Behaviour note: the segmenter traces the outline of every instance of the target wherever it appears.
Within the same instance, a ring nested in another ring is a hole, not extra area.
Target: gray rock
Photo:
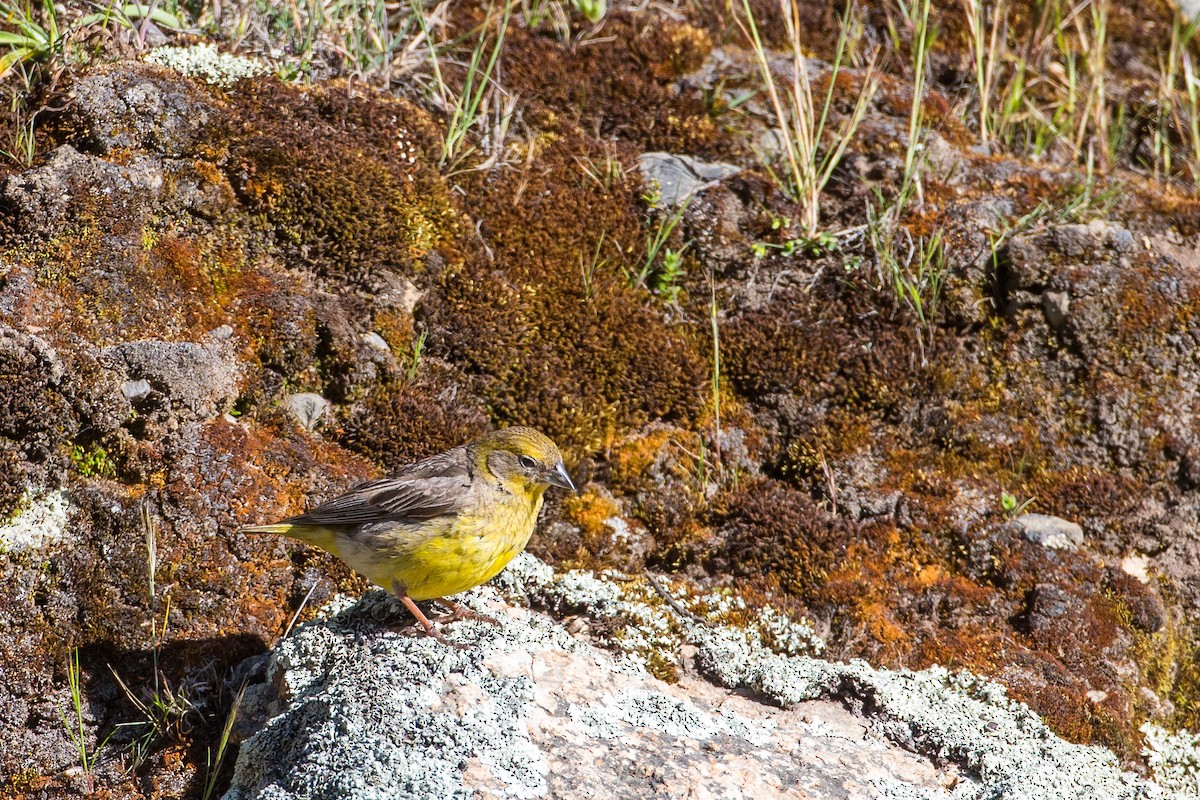
[[[662,152],[651,152],[640,155],[640,168],[647,186],[656,186],[659,197],[658,207],[676,208],[696,193],[716,185],[721,181],[740,172],[740,168],[732,164],[702,162],[686,155],[674,155]]]
[[[125,381],[122,385],[122,394],[128,399],[132,401],[140,400],[150,395],[153,390],[148,381],[143,379]]]
[[[1028,513],[1015,518],[1015,523],[1021,527],[1023,534],[1027,540],[1048,548],[1074,550],[1084,543],[1083,531],[1080,525],[1056,516],[1033,513]]]
[[[500,585],[552,606],[569,605],[605,626],[634,617],[644,631],[676,631],[691,642],[674,655],[695,663],[702,673],[685,672],[677,684],[660,683],[645,672],[634,652],[616,655],[575,638],[543,614],[506,606],[492,586],[465,595],[466,602],[497,617],[499,626],[464,621],[444,628],[453,645],[394,630],[406,613],[382,591],[329,608],[326,617],[302,626],[275,649],[265,680],[248,691],[241,717],[259,714],[239,752],[228,800],[328,797],[346,798],[660,797],[1014,798],[1135,798],[1160,796],[1159,787],[1120,768],[1111,752],[1059,740],[1028,708],[1007,698],[1004,688],[968,674],[936,668],[917,673],[775,655],[741,629],[708,626],[630,592],[628,583],[577,571],[556,577],[545,565],[523,553],[503,577]]]
[[[311,432],[325,419],[331,407],[330,402],[319,394],[308,392],[290,394],[284,401],[284,408],[307,430]]]
[[[96,70],[74,84],[71,112],[76,119],[76,127],[85,133],[87,144],[102,154],[121,149],[145,149],[169,157],[180,157],[192,154],[196,146],[209,138],[209,125],[217,113],[208,100],[185,79],[166,70],[132,62],[127,62]]]
[[[142,156],[133,156],[121,165],[111,164],[97,157],[80,153],[68,144],[55,150],[42,166],[8,178],[3,185],[2,194],[24,233],[55,232],[70,218],[82,212],[88,197],[103,196],[111,214],[133,213],[132,209],[158,198],[165,180],[160,163]]]
[[[1047,322],[1055,331],[1061,333],[1068,317],[1070,306],[1070,293],[1066,291],[1047,291],[1042,295],[1043,305],[1043,310],[1046,316]]]
[[[223,413],[237,397],[240,368],[237,360],[224,345],[214,342],[205,344],[143,340],[122,343],[105,348],[101,353],[101,360],[107,367],[124,373],[128,390],[140,393],[142,389],[138,382],[143,381],[153,390],[139,395],[143,401],[157,393],[169,398],[174,408],[186,410],[197,418],[210,418]]]
[[[1031,598],[1029,612],[1029,627],[1032,632],[1039,633],[1049,630],[1056,620],[1070,613],[1079,611],[1080,602],[1056,585],[1049,583],[1040,583],[1035,586]]]

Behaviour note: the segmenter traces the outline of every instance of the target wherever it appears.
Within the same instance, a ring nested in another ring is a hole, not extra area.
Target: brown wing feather
[[[427,520],[438,516],[457,513],[467,499],[471,478],[466,448],[459,447],[408,466],[394,475],[360,484],[348,492],[301,515],[287,519],[286,523],[331,526],[350,526],[385,521]]]

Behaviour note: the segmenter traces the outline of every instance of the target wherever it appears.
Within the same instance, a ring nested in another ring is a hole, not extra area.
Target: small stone
[[[1056,331],[1061,331],[1069,313],[1070,303],[1070,293],[1064,292],[1048,291],[1042,294],[1043,308],[1048,324]]]
[[[1150,580],[1147,570],[1149,561],[1146,556],[1138,554],[1132,554],[1123,558],[1120,564],[1120,569],[1126,574],[1136,579],[1143,584],[1149,584]]]
[[[1098,705],[1104,702],[1108,697],[1108,693],[1101,690],[1089,690],[1086,694],[1087,699],[1093,704]]]
[[[1029,629],[1037,634],[1047,631],[1054,623],[1058,619],[1066,615],[1074,609],[1077,604],[1073,598],[1057,585],[1050,583],[1042,583],[1035,586],[1030,600],[1029,619]]]
[[[685,155],[674,155],[663,152],[650,152],[640,155],[640,168],[647,186],[657,187],[658,200],[656,207],[675,208],[686,202],[694,194],[716,185],[722,180],[740,172],[740,167],[724,163],[706,163]]]
[[[363,335],[363,341],[371,348],[380,352],[391,353],[391,348],[381,335],[373,331]]]
[[[1014,520],[1022,529],[1025,539],[1048,548],[1074,550],[1084,543],[1084,535],[1081,526],[1076,523],[1056,516],[1032,513],[1022,515]]]
[[[331,407],[329,401],[317,393],[305,392],[289,395],[284,402],[284,408],[295,417],[300,424],[307,430],[311,432],[324,420]]]
[[[153,390],[149,383],[144,379],[137,379],[124,382],[121,388],[123,394],[128,400],[133,401],[139,400],[148,396]]]

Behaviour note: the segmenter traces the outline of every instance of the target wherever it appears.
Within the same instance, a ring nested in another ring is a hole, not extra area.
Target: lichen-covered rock
[[[117,150],[145,149],[163,156],[178,158],[192,155],[198,147],[207,143],[208,135],[220,112],[216,103],[194,87],[191,82],[170,70],[134,63],[125,63],[96,70],[78,80],[72,88],[71,115],[82,139],[100,155]]]
[[[121,165],[79,151],[65,143],[53,153],[44,165],[5,180],[2,191],[4,199],[14,212],[14,223],[22,233],[48,235],[66,225],[80,222],[98,214],[135,216],[137,210],[157,199],[165,177],[161,165],[153,159],[137,155]]]
[[[919,673],[878,671],[861,662],[846,664],[775,655],[728,629],[687,623],[697,666],[731,689],[752,689],[753,695],[727,694],[692,671],[673,686],[656,681],[636,665],[579,640],[540,614],[506,606],[490,588],[473,592],[471,605],[497,616],[499,625],[456,623],[442,642],[395,628],[406,622],[399,604],[382,592],[333,606],[323,617],[300,628],[274,651],[263,681],[251,689],[242,712],[258,714],[240,751],[228,800],[303,798],[540,797],[644,797],[648,786],[663,796],[714,796],[881,798],[1148,798],[1164,796],[1160,788],[1120,769],[1110,752],[1063,742],[996,684],[939,668]],[[558,582],[527,555],[507,582],[546,599],[569,596],[599,623],[623,603],[628,611],[640,603],[605,578]]]
[[[123,373],[128,398],[143,410],[160,398],[172,407],[200,419],[209,418],[227,410],[238,393],[240,368],[227,343],[215,338],[206,343],[150,341],[130,341],[111,346],[102,350],[101,359],[109,368]]]

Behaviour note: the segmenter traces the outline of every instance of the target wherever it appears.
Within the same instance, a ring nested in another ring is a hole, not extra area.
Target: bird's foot
[[[440,631],[435,626],[407,594],[403,587],[394,582],[393,589],[395,594],[414,616],[426,635],[450,647],[461,650],[470,649],[467,645],[451,641]],[[411,629],[410,625],[405,628]]]
[[[462,619],[483,622],[499,627],[503,627],[501,623],[493,617],[444,598],[438,598],[435,602],[440,603],[451,611],[450,618],[446,621],[456,621]]]

